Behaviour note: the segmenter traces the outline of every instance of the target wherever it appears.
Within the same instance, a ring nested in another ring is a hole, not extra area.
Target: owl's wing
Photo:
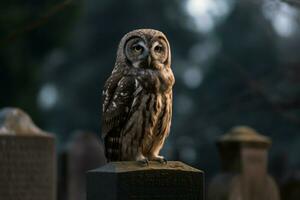
[[[119,134],[125,123],[129,112],[130,112],[131,105],[133,100],[133,95],[135,91],[135,81],[133,77],[129,76],[124,76],[120,73],[121,74],[112,74],[106,82],[104,87],[103,94],[103,99],[102,122],[102,138],[104,138],[112,132],[115,132],[112,134]]]

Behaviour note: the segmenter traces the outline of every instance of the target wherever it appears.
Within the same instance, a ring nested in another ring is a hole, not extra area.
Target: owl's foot
[[[144,156],[140,154],[140,155],[137,156],[136,161],[143,166],[148,166],[149,165],[149,161],[148,158],[147,158]]]
[[[149,166],[149,160],[146,158],[141,159],[136,161],[143,166]]]
[[[152,161],[156,161],[162,164],[167,164],[167,160],[162,156],[152,156],[150,160]]]

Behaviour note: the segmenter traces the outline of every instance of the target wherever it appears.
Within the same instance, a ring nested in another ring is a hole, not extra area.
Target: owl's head
[[[118,54],[118,61],[126,62],[129,66],[136,68],[141,68],[146,69],[144,68],[160,70],[166,67],[170,67],[171,61],[171,55],[169,43],[165,35],[161,32],[156,30],[150,29],[139,29],[130,32],[125,35],[122,39],[119,45]]]

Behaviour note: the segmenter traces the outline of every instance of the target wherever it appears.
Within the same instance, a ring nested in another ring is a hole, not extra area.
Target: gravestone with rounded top
[[[129,161],[127,162],[112,162],[98,169],[92,170],[87,173],[87,200],[157,200],[203,200],[204,196],[204,192],[203,183],[204,175],[202,171],[191,167],[181,162],[175,161],[170,161],[166,164],[151,161],[148,166],[143,166],[139,163],[134,161]]]
[[[48,134],[37,127],[26,113],[17,108],[5,108],[0,111],[0,200],[55,200],[55,170],[54,137]]]
[[[280,199],[278,188],[273,178],[268,175],[267,170],[267,157],[268,149],[271,144],[271,140],[268,138],[258,133],[252,128],[244,126],[239,126],[234,128],[226,134],[221,137],[217,143],[221,159],[221,164],[222,172],[215,177],[213,179],[209,187],[208,196],[208,200],[276,200]]]

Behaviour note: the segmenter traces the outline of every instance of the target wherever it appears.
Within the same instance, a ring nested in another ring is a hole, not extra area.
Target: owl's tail
[[[120,161],[121,159],[121,142],[120,131],[112,131],[107,134],[108,135],[104,138],[105,148],[105,155],[108,163],[109,162],[116,161]]]

